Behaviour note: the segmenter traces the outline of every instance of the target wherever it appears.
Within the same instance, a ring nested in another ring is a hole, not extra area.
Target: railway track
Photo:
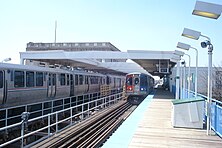
[[[51,137],[51,139],[49,139],[44,143],[39,144],[32,146],[35,147],[47,147],[51,148],[62,147],[68,148],[77,147],[99,147],[116,129],[125,119],[132,111],[133,109],[129,110],[132,106],[132,105],[127,102],[125,102],[118,105],[111,107],[107,110],[105,110],[101,113],[96,115],[91,119],[85,121],[79,124],[78,124],[70,129],[67,129],[67,131],[64,131],[55,136]],[[128,109],[128,113],[126,113],[126,112]]]

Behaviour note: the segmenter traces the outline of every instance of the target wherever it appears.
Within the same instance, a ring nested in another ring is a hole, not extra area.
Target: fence
[[[215,99],[211,98],[212,104],[211,102],[209,109],[210,107],[211,118],[210,122],[211,128],[212,129],[214,130],[216,134],[218,134],[222,139],[222,102]],[[182,93],[183,99],[185,99],[195,97],[195,92],[183,89],[180,89],[180,93]],[[205,118],[203,119],[206,124],[207,112],[206,108],[207,100],[207,96],[200,94],[197,93],[197,96],[200,97],[204,98],[205,100],[205,107],[204,105],[205,109],[204,116]],[[175,86],[173,86],[174,89],[173,93],[175,93]]]
[[[18,137],[12,140],[6,142],[0,145],[0,147],[3,147],[18,141],[21,141],[21,147],[23,148],[24,144],[24,140],[31,136],[34,136],[36,133],[48,131],[46,132],[46,136],[42,138],[46,138],[52,135],[57,133],[59,131],[63,129],[59,127],[59,124],[66,123],[70,123],[65,127],[62,128],[66,128],[80,121],[85,118],[90,116],[91,112],[100,109],[105,108],[110,105],[115,103],[122,99],[123,94],[121,93],[111,95],[84,103],[68,108],[58,111],[43,115],[39,117],[33,118],[28,120],[27,116],[29,116],[28,112],[24,112],[23,114],[22,121],[18,123],[14,124],[1,128],[0,127],[0,132],[9,130],[10,128],[21,127],[21,135]],[[31,123],[40,120],[46,120],[47,122],[47,126],[37,129],[28,133],[25,133],[25,126],[29,123]],[[68,117],[62,118],[60,118],[64,113],[68,114]],[[33,144],[38,142],[43,139],[40,139],[31,144]],[[76,111],[81,108],[81,112],[77,113]],[[55,128],[55,131],[52,131],[51,127]]]

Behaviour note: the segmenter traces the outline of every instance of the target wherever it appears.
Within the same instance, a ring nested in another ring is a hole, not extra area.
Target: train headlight
[[[146,88],[142,88],[139,90],[143,91],[146,91]]]

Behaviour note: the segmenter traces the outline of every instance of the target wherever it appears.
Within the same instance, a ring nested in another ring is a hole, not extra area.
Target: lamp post
[[[197,70],[198,66],[198,50],[196,48],[192,47],[188,44],[183,43],[179,42],[178,41],[177,48],[178,48],[186,50],[193,49],[196,51],[196,61],[195,76],[195,97],[197,97],[197,86],[198,72]]]
[[[188,85],[187,88],[189,92],[190,90],[190,68],[191,58],[189,54],[183,54],[189,57],[189,63],[188,74]],[[190,98],[189,95],[190,96],[188,92],[188,99]],[[185,76],[186,80],[187,80],[187,78]]]
[[[221,5],[210,3],[198,1],[196,1],[195,7],[192,14],[200,16],[214,19],[218,19],[222,12],[222,5]],[[207,37],[208,41],[200,43],[203,48],[206,48],[208,45],[208,102],[208,106],[207,126],[207,135],[209,135],[209,128],[211,131],[210,118],[210,109],[212,93],[212,79],[211,81],[212,73],[212,56],[213,46],[209,37]]]
[[[207,38],[207,41],[205,42],[201,42],[201,46],[204,48],[206,48],[208,45],[208,88],[207,105],[207,109],[206,107],[207,113],[207,135],[209,135],[210,126],[211,122],[210,124],[211,116],[211,111],[210,107],[211,107],[212,89],[212,79],[211,81],[212,77],[212,58],[213,44],[212,46],[210,38],[206,36],[201,34],[202,33],[194,30],[193,30],[185,28],[184,29],[184,30],[182,34],[182,36],[183,36],[194,39],[198,40],[200,36]]]
[[[185,55],[184,54],[184,52],[177,50],[176,49],[171,59],[172,60],[176,61],[177,63],[176,78],[176,90],[175,99],[180,99],[180,82],[181,78],[180,75],[181,75],[180,72],[181,74],[180,69],[180,64],[181,56]]]
[[[183,90],[185,87],[185,60],[183,59],[180,59],[184,61],[181,61],[180,78],[183,78],[181,79],[180,80],[180,99],[184,99],[184,95]]]

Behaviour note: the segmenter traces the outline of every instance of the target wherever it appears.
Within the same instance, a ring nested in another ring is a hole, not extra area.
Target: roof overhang
[[[34,51],[20,52],[21,64],[24,64],[24,60],[36,60],[44,62],[47,62],[51,64],[58,64],[70,66],[74,67],[78,67],[91,70],[96,70],[100,72],[111,73],[120,73],[124,74],[132,72],[140,72],[145,73],[149,72],[153,75],[162,76],[170,73],[170,69],[176,64],[176,62],[180,60],[184,53],[180,51],[174,50],[176,51],[154,51],[132,50],[128,50],[127,52],[111,51],[72,51],[72,52],[60,50],[51,50],[49,51]],[[97,60],[99,59],[102,61],[105,59],[131,59],[137,63],[119,62],[101,62]],[[166,70],[167,67],[167,72]]]

